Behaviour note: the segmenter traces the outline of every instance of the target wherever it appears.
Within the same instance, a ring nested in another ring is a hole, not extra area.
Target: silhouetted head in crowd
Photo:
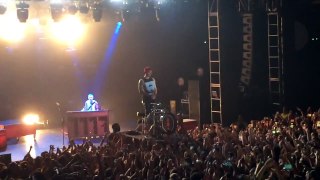
[[[112,129],[114,133],[119,132],[120,132],[121,128],[120,130],[120,125],[118,123],[114,123],[113,125],[112,123]]]

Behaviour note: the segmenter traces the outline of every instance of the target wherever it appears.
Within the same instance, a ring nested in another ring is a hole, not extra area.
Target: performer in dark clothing
[[[176,106],[178,115],[179,114],[182,115],[188,114],[188,108],[183,106],[185,105],[181,103],[184,100],[188,100],[188,92],[187,87],[186,85],[183,77],[179,77],[177,80],[177,85],[178,85],[175,99],[176,101],[177,106]]]
[[[154,103],[156,98],[157,94],[156,80],[152,77],[152,69],[149,67],[145,67],[144,70],[144,77],[139,80],[138,85],[138,90],[142,98],[142,102],[145,108],[145,112],[147,116],[151,111],[152,107],[152,105],[151,103]]]
[[[207,124],[211,123],[210,100],[210,92],[209,87],[208,89],[210,83],[208,78],[207,77],[209,76],[204,75],[204,69],[200,67],[198,67],[196,72],[197,78],[199,81],[200,100],[200,119],[201,128],[203,124]]]

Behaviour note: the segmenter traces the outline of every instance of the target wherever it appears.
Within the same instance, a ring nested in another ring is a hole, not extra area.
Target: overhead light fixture
[[[29,9],[29,4],[28,4],[24,1],[18,1],[16,5],[17,11],[17,16],[20,22],[26,23],[25,22],[27,21],[29,14],[28,7]]]
[[[4,14],[6,12],[7,8],[5,5],[1,4],[0,5],[0,15]]]
[[[4,14],[7,10],[8,4],[9,4],[9,0],[0,0],[0,15]]]
[[[164,0],[154,0],[153,4],[154,2],[154,7],[156,19],[158,21],[160,21],[160,17],[159,12],[161,8],[162,5],[163,7],[164,2],[165,4]]]
[[[60,20],[62,18],[63,12],[64,11],[63,8],[63,1],[61,0],[50,0],[50,10],[52,19],[56,22]]]
[[[126,21],[127,17],[129,14],[129,3],[128,1],[130,0],[109,0],[111,6],[114,10],[117,16],[117,18],[121,21]]]
[[[78,8],[77,4],[73,4],[68,7],[68,12],[73,15],[75,15],[77,13],[78,9]]]
[[[52,18],[55,22],[59,21],[62,17],[63,13],[63,5],[61,4],[50,4],[50,9]]]
[[[95,1],[94,2],[92,6],[91,6],[93,18],[95,22],[100,22],[101,18],[102,18],[103,10],[103,6],[101,2]]]
[[[130,0],[110,0],[110,3],[112,4],[110,4],[112,7],[113,8],[117,10],[123,9],[121,10],[128,9],[129,3]],[[130,5],[134,3],[132,2],[131,0]]]
[[[84,0],[80,1],[79,5],[79,9],[80,13],[85,14],[87,14],[89,11],[89,4],[87,0]]]

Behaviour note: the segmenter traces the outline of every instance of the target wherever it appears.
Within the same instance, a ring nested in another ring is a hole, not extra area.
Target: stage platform
[[[5,150],[7,145],[7,141],[11,139],[19,140],[21,136],[30,135],[32,134],[35,139],[36,135],[36,130],[38,126],[38,124],[34,124],[30,125],[25,124],[18,120],[3,120],[5,121],[0,121],[0,149],[1,151]]]
[[[66,133],[63,137],[62,128],[49,128],[45,129],[37,129],[35,139],[33,134],[22,136],[18,140],[15,138],[11,138],[7,140],[7,146],[4,150],[0,152],[0,155],[11,154],[12,161],[22,160],[25,155],[29,150],[30,146],[34,146],[33,147],[30,154],[33,157],[39,156],[43,151],[49,151],[50,145],[54,145],[54,147],[63,147],[63,140],[65,146],[69,146],[69,139]],[[134,122],[129,122],[125,124],[120,124],[122,132],[133,130],[136,126]],[[97,139],[92,139],[92,142],[97,145],[99,144],[101,140],[100,138],[95,138]],[[76,139],[75,142],[77,144],[81,144],[83,139]],[[109,125],[109,129],[112,130],[110,123]]]
[[[18,139],[22,136],[33,134],[35,138],[36,134],[36,130],[39,125],[40,124],[35,124],[29,125],[25,124],[18,120],[3,120],[5,121],[0,121],[0,129],[5,129],[6,138],[8,139],[13,138],[18,138]]]
[[[62,148],[64,144],[66,146],[70,145],[67,133],[63,134],[63,128],[59,127],[60,128],[53,128],[37,129],[35,138],[33,134],[22,136],[18,140],[15,138],[11,138],[7,140],[7,148],[0,152],[0,156],[3,155],[11,155],[12,161],[22,160],[25,155],[29,150],[31,145],[33,147],[30,153],[32,157],[40,156],[43,151],[49,151],[51,144],[56,148],[57,147]],[[146,135],[144,135],[134,130],[137,126],[135,121],[129,121],[124,123],[120,123],[121,131],[120,133],[126,137],[131,138],[138,139],[140,140],[145,138],[150,139],[157,141],[164,141],[164,139],[159,139]],[[102,139],[101,137],[91,139],[94,145],[99,145]],[[84,139],[75,139],[75,144],[82,144]],[[109,126],[110,131],[112,132],[112,122]],[[192,124],[192,128],[194,124],[192,120],[191,126]],[[189,129],[189,126],[184,127]]]

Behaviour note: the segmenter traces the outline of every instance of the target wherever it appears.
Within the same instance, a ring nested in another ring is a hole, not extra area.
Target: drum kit
[[[142,123],[142,130],[143,134],[149,135],[153,137],[163,137],[164,135],[168,135],[175,132],[176,131],[177,121],[174,115],[167,110],[161,103],[151,103],[152,107],[151,112],[147,115],[143,116]]]

